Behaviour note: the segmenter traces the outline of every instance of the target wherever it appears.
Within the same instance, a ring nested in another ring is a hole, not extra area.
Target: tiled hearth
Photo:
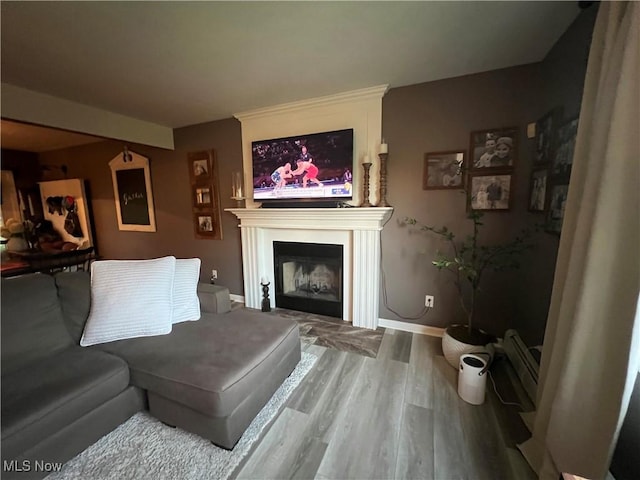
[[[392,208],[292,208],[270,209],[254,208],[229,210],[239,218],[241,231],[245,305],[251,308],[260,308],[262,298],[261,277],[269,278],[272,307],[275,307],[273,284],[274,274],[273,241],[279,241],[336,244],[344,247],[343,261],[344,287],[343,320],[352,322],[354,326],[375,329],[378,325],[380,273],[380,233],[385,223],[391,216]]]

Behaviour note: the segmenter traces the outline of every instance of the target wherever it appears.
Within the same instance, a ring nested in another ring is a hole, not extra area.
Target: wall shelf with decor
[[[187,157],[190,179],[190,186],[192,209],[192,217],[195,237],[199,239],[213,239],[218,240],[222,239],[222,231],[219,196],[219,187],[215,154],[215,150],[205,150],[207,151],[189,152]]]

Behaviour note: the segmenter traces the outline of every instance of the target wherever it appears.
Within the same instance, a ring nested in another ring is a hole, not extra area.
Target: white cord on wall
[[[388,301],[386,283],[386,276],[384,267],[383,256],[382,236],[381,234],[380,255],[380,261],[381,281],[382,285],[383,301],[385,308],[400,318],[404,320],[419,320],[423,318],[431,309],[431,307],[424,307],[420,313],[416,316],[405,316],[399,313],[389,306]],[[393,210],[392,213],[388,220],[383,224],[382,229],[390,221],[393,216]]]

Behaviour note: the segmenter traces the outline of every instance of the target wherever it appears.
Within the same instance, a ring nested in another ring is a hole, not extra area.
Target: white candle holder
[[[238,171],[234,171],[236,172],[232,172],[232,199],[240,201],[245,199],[244,192],[244,187],[243,183],[242,172]]]

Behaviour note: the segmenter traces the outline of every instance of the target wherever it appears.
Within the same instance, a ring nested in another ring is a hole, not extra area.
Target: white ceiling
[[[578,14],[577,2],[127,2],[1,2],[1,68],[2,82],[173,128],[230,117],[242,111],[384,84],[391,88],[540,61]]]

